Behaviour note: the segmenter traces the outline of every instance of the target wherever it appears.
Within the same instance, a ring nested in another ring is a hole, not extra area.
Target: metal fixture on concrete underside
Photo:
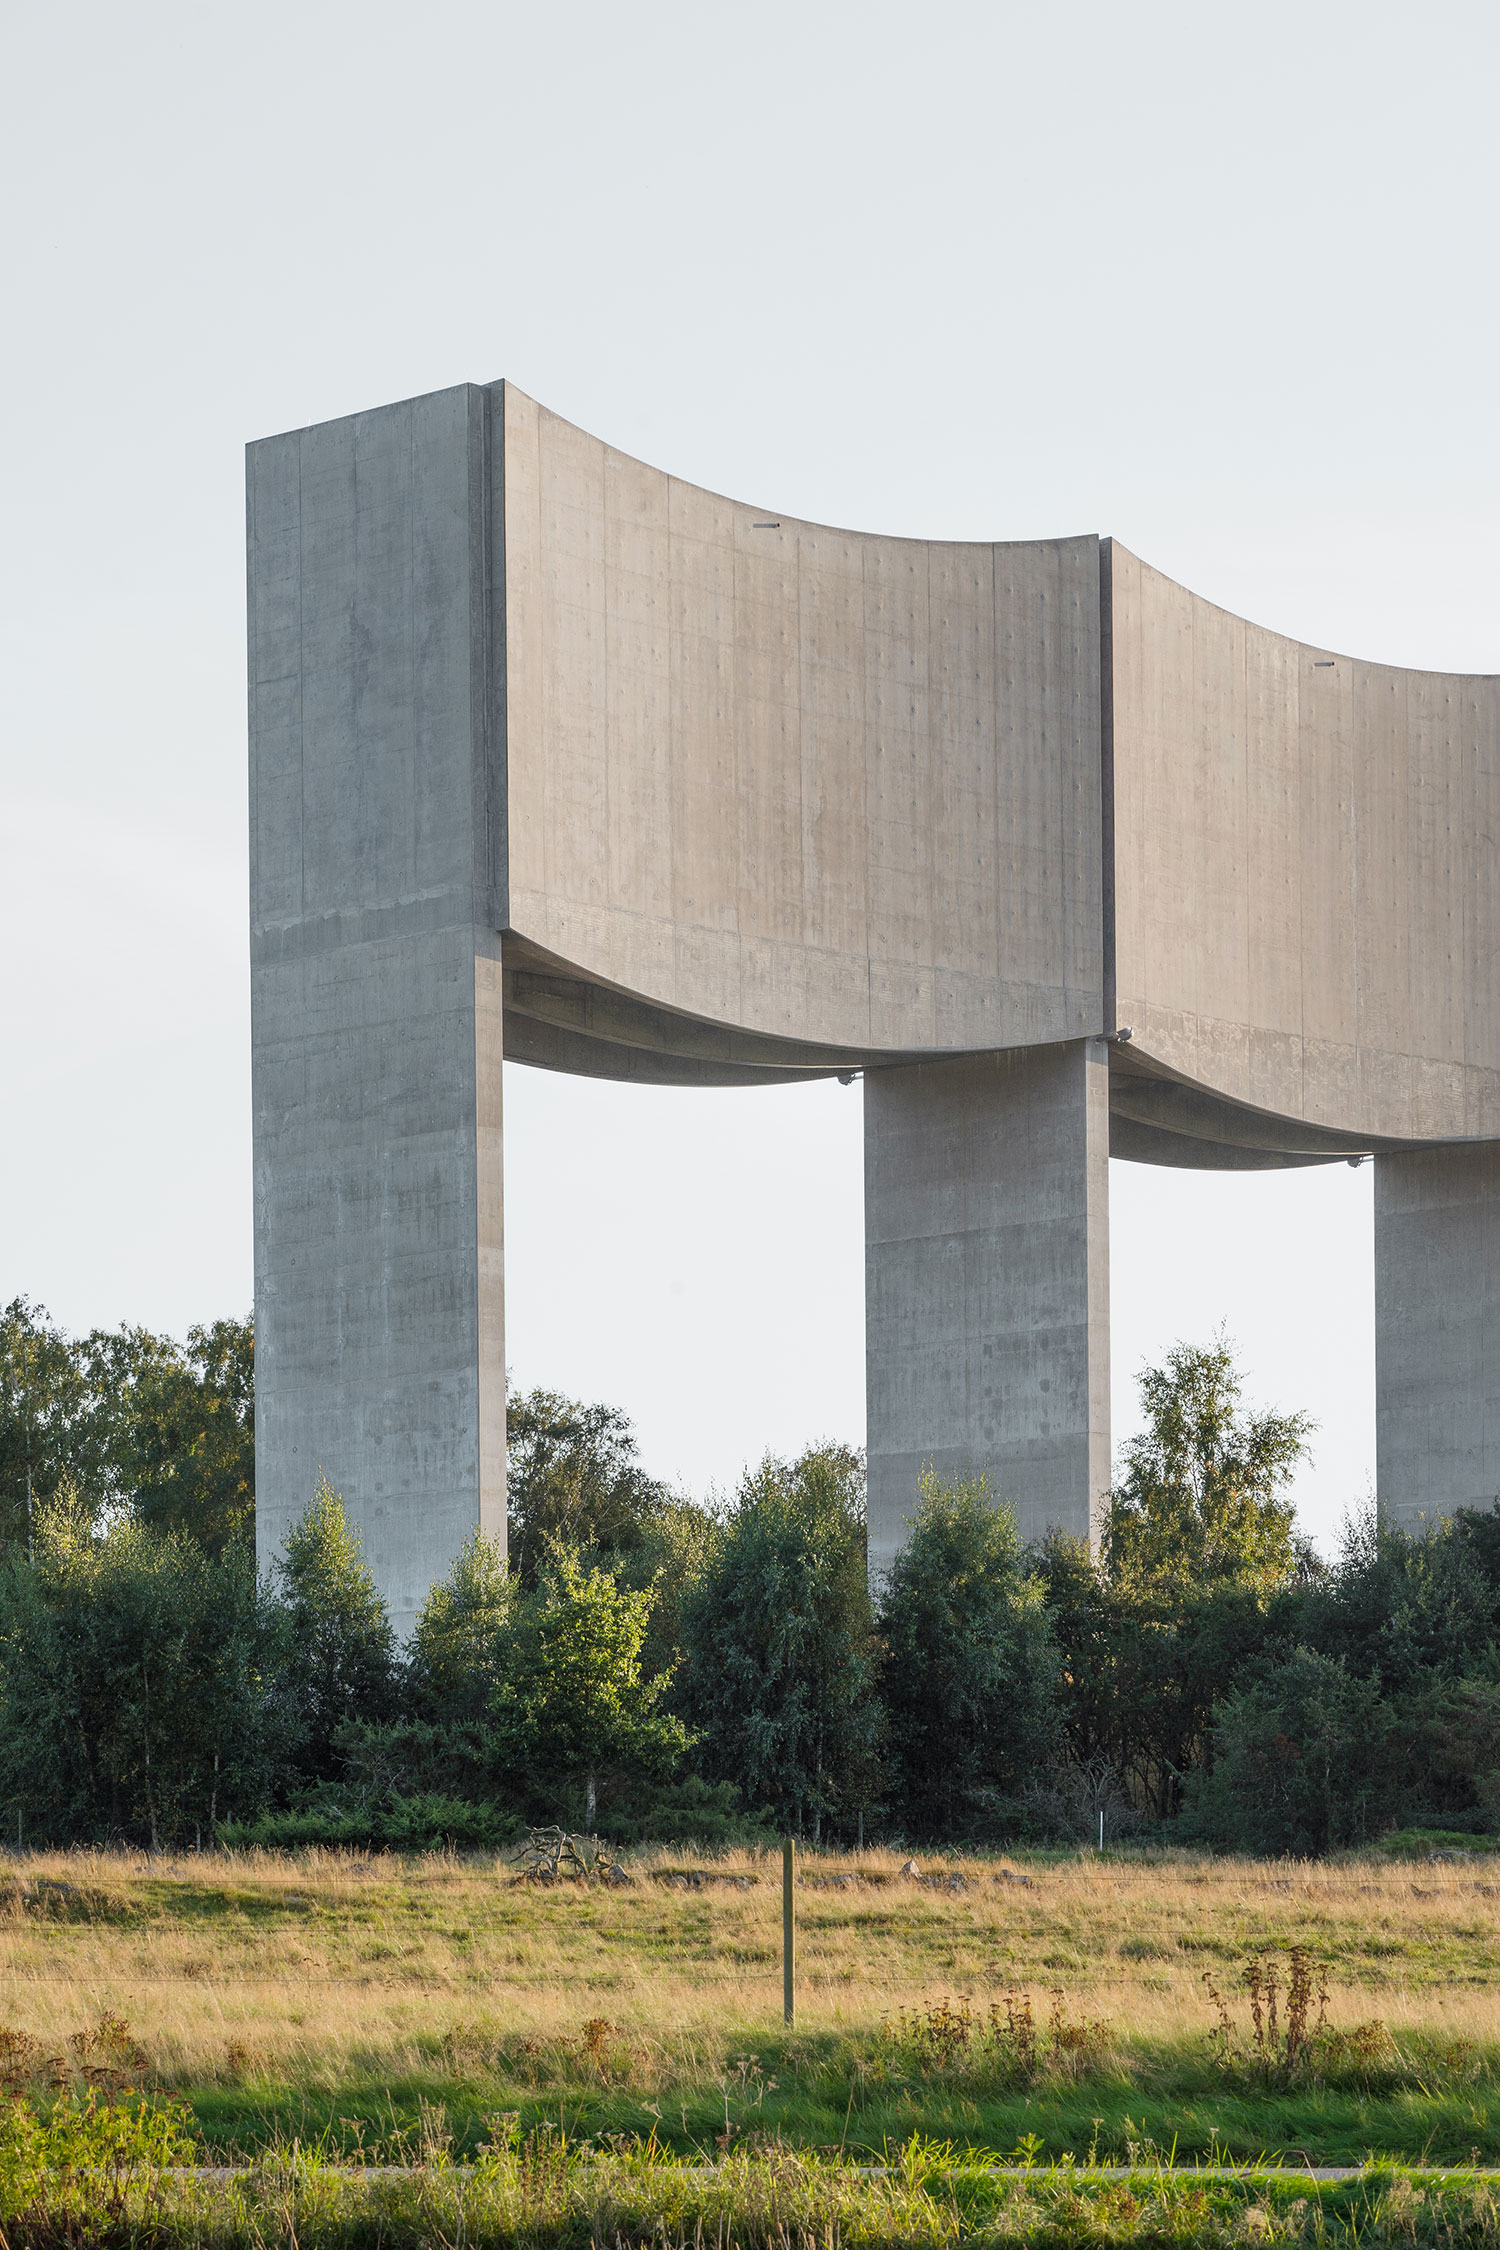
[[[404,1621],[474,1527],[504,1533],[501,1059],[658,1085],[744,1085],[864,1075],[871,1559],[895,1552],[921,1467],[988,1471],[1031,1535],[1056,1522],[1086,1532],[1109,1474],[1107,1159],[1258,1170],[1375,1156],[1379,1495],[1394,1516],[1494,1501],[1500,1468],[1500,681],[1333,659],[1215,609],[1108,540],[924,544],[773,518],[640,465],[502,385],[461,387],[258,443],[249,456],[258,1527],[272,1550],[324,1471],[347,1497],[383,1591]]]

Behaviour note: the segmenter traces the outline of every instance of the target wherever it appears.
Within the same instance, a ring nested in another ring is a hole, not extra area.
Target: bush
[[[393,1627],[363,1556],[362,1537],[349,1523],[341,1500],[322,1475],[305,1515],[287,1536],[274,1571],[281,1599],[282,1646],[279,1673],[294,1770],[310,1779],[334,1779],[338,1763],[335,1739],[341,1727],[355,1719],[378,1720],[397,1715],[401,1683]]]
[[[742,1484],[737,1506],[686,1609],[684,1628],[689,1654],[682,1701],[701,1738],[698,1759],[709,1777],[733,1782],[750,1804],[769,1804],[781,1825],[820,1834],[825,1820],[853,1827],[857,1813],[873,1802],[879,1788],[879,1732],[874,1625],[867,1584],[862,1472],[858,1457],[843,1448],[813,1447],[792,1465],[768,1458]]]
[[[1040,1580],[1026,1577],[1014,1512],[993,1499],[984,1480],[947,1485],[928,1471],[908,1541],[887,1575],[878,1615],[887,1649],[883,1671],[891,1810],[903,1830],[923,1837],[1016,1833],[1026,1822],[1020,1798],[1052,1780],[1059,1747],[1058,1691],[1060,1662]]]
[[[66,1487],[38,1510],[35,1560],[13,1555],[0,1573],[0,1791],[36,1834],[71,1843],[125,1838],[156,1849],[208,1837],[232,1807],[264,1801],[273,1782],[278,1748],[274,1703],[266,1685],[276,1646],[276,1616],[256,1584],[253,1560],[237,1545],[215,1561],[191,1538],[118,1516],[101,1535]]]
[[[1242,1853],[1308,1856],[1371,1840],[1399,1814],[1403,1792],[1390,1764],[1392,1717],[1375,1680],[1357,1677],[1341,1661],[1301,1648],[1231,1692],[1218,1707],[1211,1730],[1208,1767],[1189,1777],[1181,1832]]]
[[[290,1810],[264,1813],[250,1820],[222,1825],[218,1840],[228,1849],[290,1849],[313,1846],[420,1851],[500,1848],[517,1842],[527,1833],[527,1823],[516,1813],[492,1804],[475,1803],[429,1794],[405,1798],[394,1792],[377,1801],[361,1803],[330,1790],[321,1799]]]

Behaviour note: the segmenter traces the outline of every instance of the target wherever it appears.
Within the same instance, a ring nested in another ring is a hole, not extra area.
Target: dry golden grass
[[[0,2022],[54,2044],[108,2010],[128,2020],[162,2079],[175,2085],[275,2080],[314,2087],[443,2067],[455,2074],[560,2048],[591,2018],[607,2018],[631,2052],[634,2082],[713,2077],[780,2025],[780,1861],[649,1852],[630,1855],[631,1888],[587,1891],[518,1887],[506,1862],[358,1859],[311,1852],[149,1862],[134,1854],[42,1854],[0,1859]],[[804,1855],[799,1890],[799,2032],[876,2038],[883,2019],[949,1995],[1063,1988],[1072,2007],[1105,2019],[1119,2042],[1197,2040],[1209,2026],[1204,1969],[1224,1982],[1253,1947],[1305,1943],[1328,1965],[1335,2024],[1381,2015],[1393,2030],[1500,2043],[1500,1885],[1484,1882],[1484,1866],[1282,1865],[1169,1857],[927,1861],[934,1874],[964,1876],[965,1888],[931,1887],[900,1877],[898,1856],[871,1850],[858,1858]],[[673,1887],[661,1877],[675,1867],[710,1878],[703,1889]]]

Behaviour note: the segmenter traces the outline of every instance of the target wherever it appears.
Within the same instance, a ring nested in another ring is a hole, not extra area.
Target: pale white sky
[[[1225,606],[1323,644],[1408,664],[1497,671],[1497,13],[1491,5],[930,4],[613,5],[68,5],[11,10],[0,53],[0,225],[5,237],[5,537],[0,556],[0,1297],[25,1289],[75,1328],[132,1318],[174,1331],[250,1299],[241,447],[248,438],[455,382],[506,376],[601,437],[706,485],[818,520],[925,536],[1014,538],[1099,529]],[[832,1086],[723,1093],[629,1090],[508,1071],[509,1349],[517,1377],[616,1401],[636,1416],[649,1466],[699,1489],[814,1434],[863,1435],[859,1092]],[[1373,1474],[1370,1168],[1234,1177],[1112,1167],[1116,1439],[1129,1429],[1140,1360],[1228,1320],[1261,1401],[1310,1406],[1323,1428],[1299,1498],[1314,1529],[1328,1529]]]

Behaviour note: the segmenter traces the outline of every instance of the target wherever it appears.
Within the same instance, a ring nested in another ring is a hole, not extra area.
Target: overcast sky
[[[1093,5],[499,5],[54,5],[10,10],[0,66],[0,223],[6,238],[0,717],[0,1299],[24,1290],[73,1328],[132,1319],[172,1331],[251,1302],[242,459],[245,440],[461,381],[506,377],[597,435],[702,484],[813,520],[924,537],[1010,539],[1099,530],[1229,609],[1326,646],[1410,665],[1497,671],[1497,73],[1500,15],[1492,5]],[[699,1491],[816,1434],[863,1438],[860,1090],[828,1086],[726,1092],[626,1089],[507,1068],[508,1325],[516,1378],[618,1402],[636,1418],[648,1466]],[[1373,1478],[1371,1168],[1232,1177],[1112,1165],[1115,1439],[1129,1432],[1141,1360],[1227,1321],[1260,1402],[1309,1406],[1322,1426],[1298,1500],[1323,1535]]]

